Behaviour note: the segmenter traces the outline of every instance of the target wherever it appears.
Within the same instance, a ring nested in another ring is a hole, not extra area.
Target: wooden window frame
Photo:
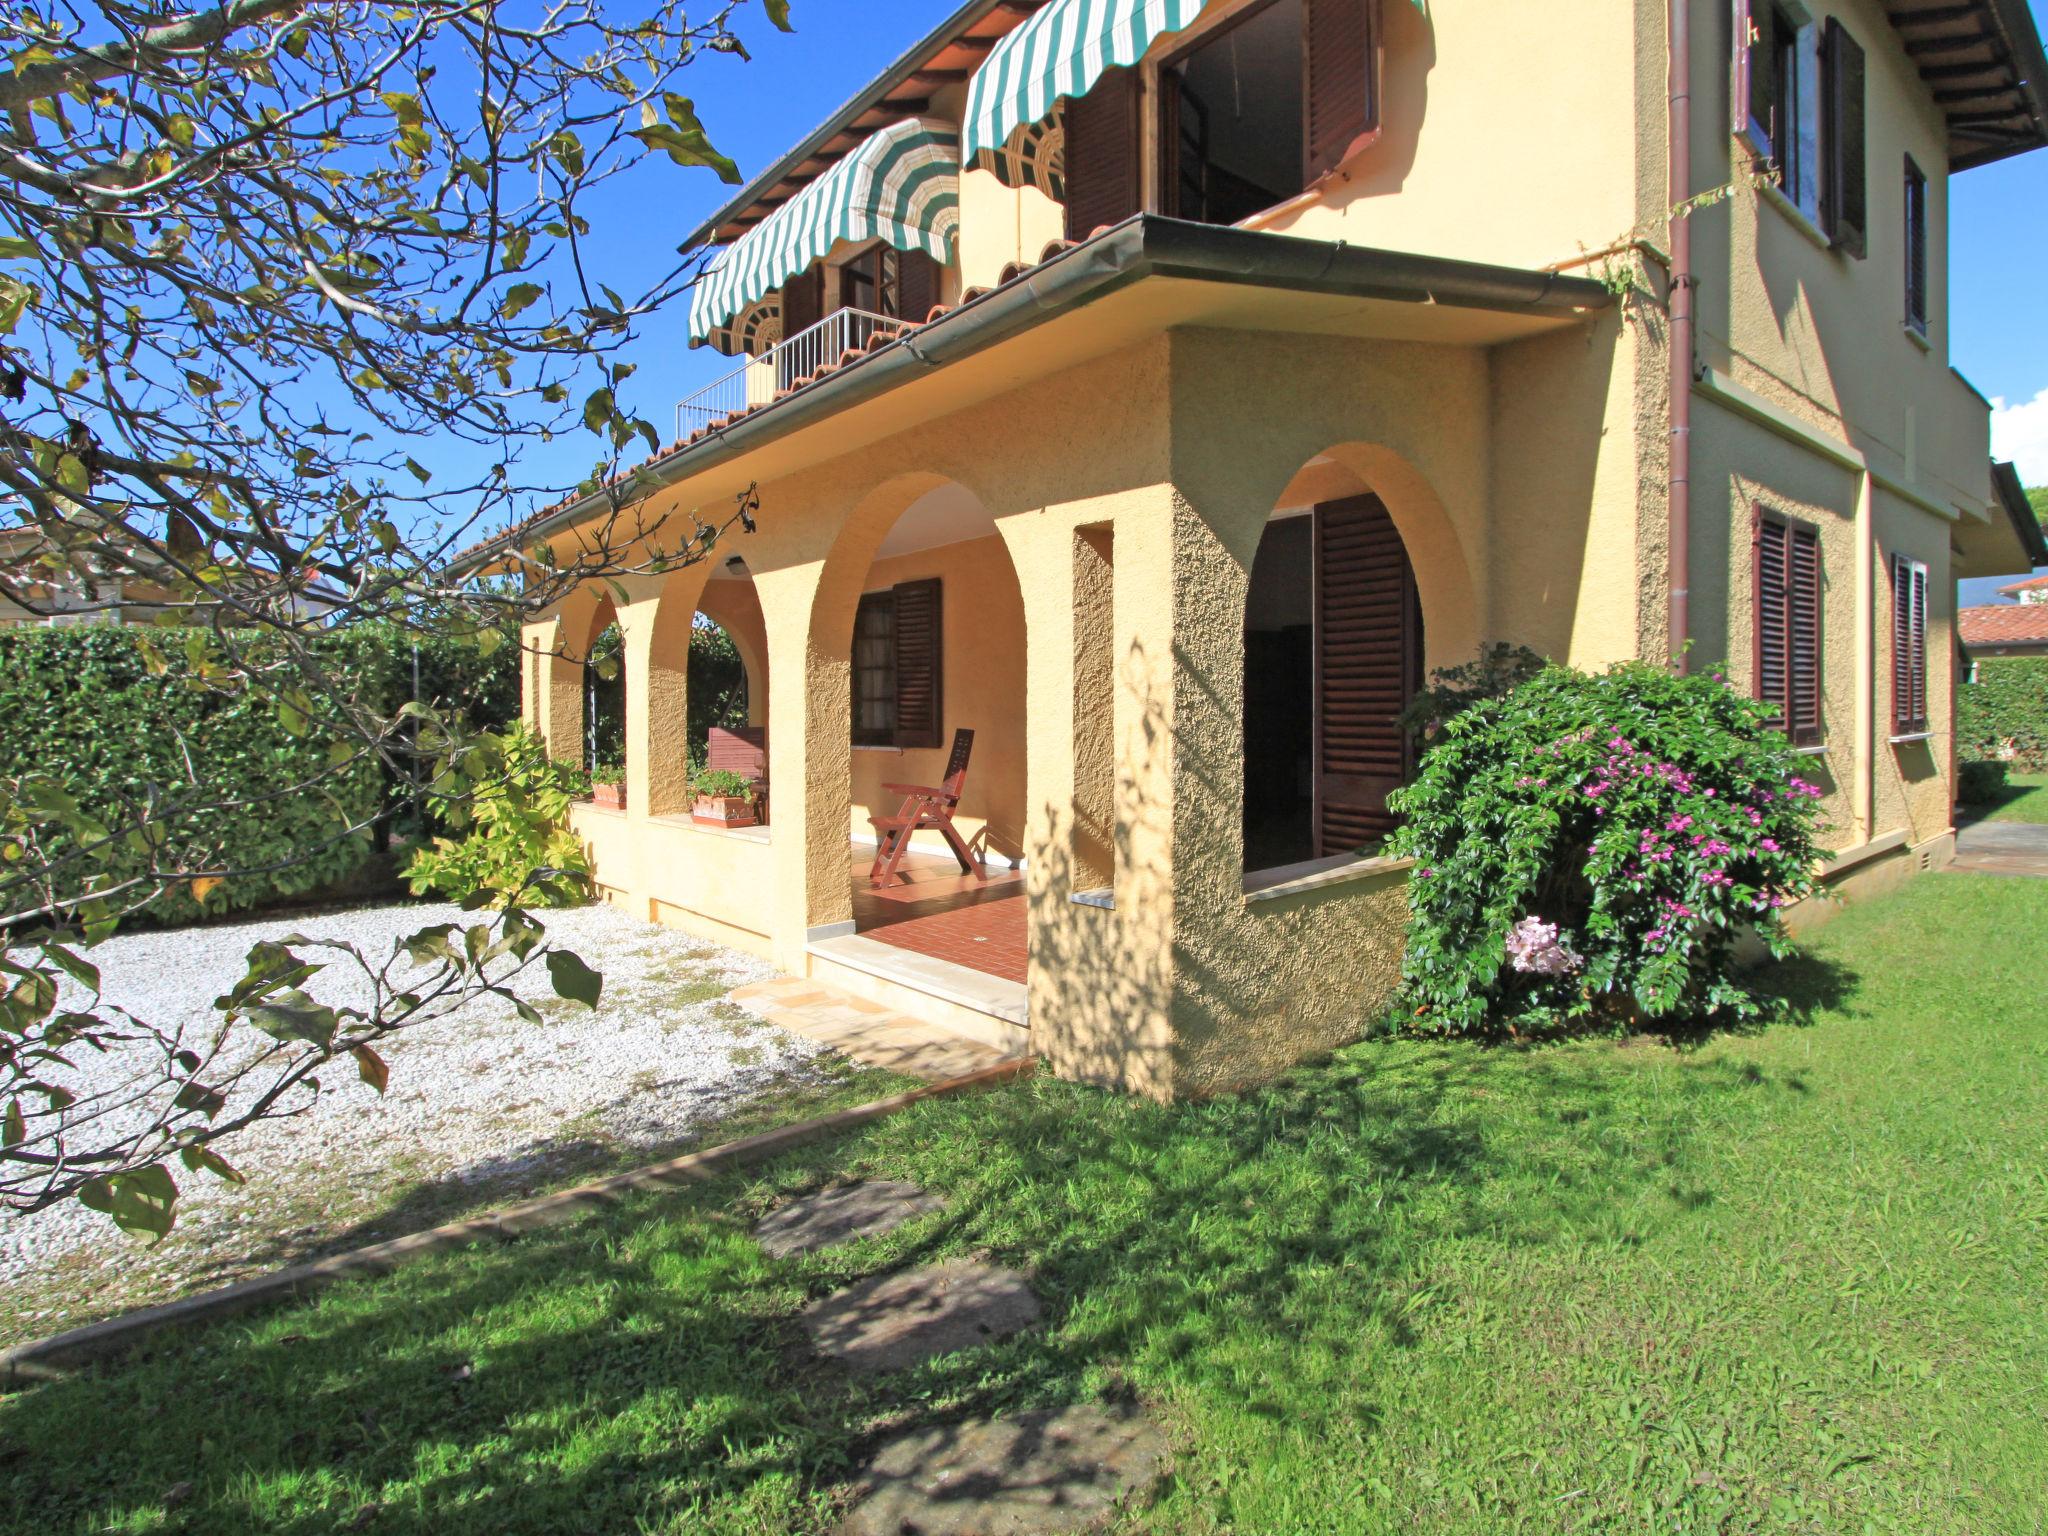
[[[1930,302],[1927,177],[1909,153],[1904,158],[1903,188],[1904,282],[1904,325],[1922,338],[1928,335]]]
[[[1834,248],[1857,260],[1867,256],[1869,178],[1868,155],[1868,66],[1865,51],[1837,17],[1829,17],[1822,28],[1820,54],[1820,224]]]
[[[1817,747],[1825,744],[1825,563],[1817,524],[1784,515],[1759,503],[1752,506],[1752,591],[1754,615],[1752,641],[1752,696],[1777,706],[1779,727],[1796,747]],[[1811,678],[1802,677],[1797,661],[1800,635],[1799,587],[1794,560],[1795,548],[1803,541],[1813,552],[1812,614],[1806,639],[1812,658]],[[1764,554],[1767,528],[1781,529],[1786,539],[1782,607],[1773,615],[1765,600]],[[1766,624],[1781,625],[1784,674],[1780,696],[1767,692],[1764,671]],[[1813,721],[1809,726],[1799,724],[1797,704],[1803,694],[1811,697]]]
[[[852,719],[852,743],[857,746],[892,747],[896,745],[896,716],[895,705],[897,689],[894,624],[895,594],[893,590],[862,593],[857,605],[849,657],[851,677]],[[890,717],[886,726],[869,728],[862,725],[863,675],[874,671],[881,671],[887,680],[877,695],[890,701]],[[885,610],[889,616],[889,641],[886,661],[864,666],[860,656],[861,642],[869,615]]]
[[[1892,717],[1894,738],[1923,736],[1931,730],[1931,704],[1929,696],[1928,615],[1929,565],[1904,555],[1893,555],[1891,562],[1893,614],[1892,635]]]

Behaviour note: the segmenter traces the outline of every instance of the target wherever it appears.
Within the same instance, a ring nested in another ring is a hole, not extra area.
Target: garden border
[[[0,1393],[64,1378],[73,1368],[107,1359],[164,1330],[210,1321],[284,1301],[304,1299],[342,1280],[389,1273],[412,1260],[493,1240],[510,1241],[524,1233],[568,1222],[612,1205],[632,1192],[679,1187],[764,1161],[793,1148],[888,1117],[923,1100],[994,1086],[1029,1074],[1037,1063],[1029,1055],[893,1096],[522,1202],[498,1211],[337,1254],[215,1290],[153,1306],[0,1351]]]

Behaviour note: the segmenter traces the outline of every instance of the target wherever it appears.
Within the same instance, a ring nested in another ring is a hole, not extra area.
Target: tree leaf
[[[203,904],[212,891],[220,887],[225,882],[219,877],[200,877],[192,880],[189,884],[190,895],[195,903]]]
[[[593,1011],[598,1005],[602,988],[602,976],[587,966],[573,952],[557,949],[547,953],[546,962],[554,990],[559,997],[582,1003]]]
[[[15,1147],[26,1139],[25,1119],[18,1099],[11,1099],[3,1116],[0,1119],[0,1146]]]
[[[291,989],[272,1001],[249,1007],[244,1014],[248,1022],[263,1032],[281,1040],[298,1040],[325,1048],[329,1046],[339,1021],[335,1011],[317,1003],[301,990]]]
[[[174,1180],[160,1163],[132,1171],[93,1178],[80,1189],[79,1200],[88,1208],[110,1215],[121,1229],[159,1240],[173,1228],[178,1191]]]
[[[389,1068],[383,1059],[367,1045],[357,1045],[351,1052],[356,1062],[361,1080],[370,1086],[380,1095],[384,1094],[388,1086]]]
[[[194,1080],[183,1084],[173,1101],[174,1107],[201,1112],[209,1119],[214,1117],[226,1103],[225,1095]]]
[[[244,1185],[248,1182],[245,1175],[219,1155],[203,1144],[183,1148],[180,1153],[181,1160],[189,1170],[209,1172],[227,1182],[238,1185]]]
[[[510,322],[542,297],[544,291],[540,285],[532,283],[519,283],[507,290],[500,302],[500,318]]]
[[[765,13],[772,24],[785,33],[794,32],[789,13],[789,0],[763,0]]]

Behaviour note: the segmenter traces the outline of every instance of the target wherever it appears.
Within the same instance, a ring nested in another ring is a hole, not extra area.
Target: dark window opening
[[[943,714],[941,584],[936,578],[902,583],[889,590],[863,594],[857,607],[852,648],[852,740],[857,745],[907,748],[940,746]]]
[[[1924,336],[1928,328],[1928,234],[1926,177],[1913,160],[1908,156],[1904,163],[1905,323],[1916,332]]]
[[[1929,731],[1927,631],[1928,573],[1926,564],[1902,557],[1893,558],[1893,716],[1895,732],[1904,736]]]
[[[1273,0],[1170,60],[1161,70],[1162,211],[1173,216],[1214,224],[1233,224],[1302,193],[1307,183],[1303,0]]]
[[[1314,569],[1312,516],[1292,516],[1269,521],[1256,554],[1247,605],[1244,712],[1244,836],[1246,868],[1258,871],[1314,857]]]
[[[855,257],[840,268],[840,306],[893,317],[899,315],[901,295],[898,252],[886,245],[876,245]]]

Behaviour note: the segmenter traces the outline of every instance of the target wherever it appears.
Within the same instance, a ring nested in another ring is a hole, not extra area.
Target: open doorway
[[[1303,0],[1271,0],[1203,37],[1161,65],[1161,211],[1176,217],[1213,224],[1233,224],[1300,194],[1306,187],[1303,39]]]

